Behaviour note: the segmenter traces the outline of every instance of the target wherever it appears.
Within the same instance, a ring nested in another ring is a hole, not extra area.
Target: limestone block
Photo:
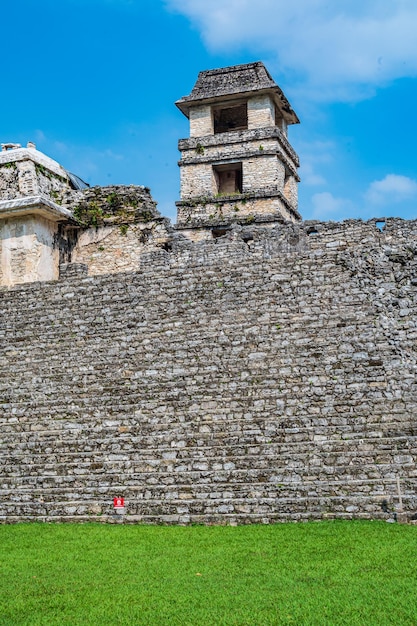
[[[284,186],[285,168],[281,161],[275,155],[266,155],[264,156],[259,156],[245,160],[242,164],[243,172],[242,178],[243,182],[243,192],[259,191],[268,188],[275,188],[279,190],[283,190]]]
[[[190,137],[201,137],[213,134],[213,120],[211,107],[207,105],[202,106],[195,106],[190,109],[189,119],[190,123]]]
[[[216,191],[216,183],[214,175],[213,168],[211,163],[201,163],[188,165],[181,168],[181,198],[186,199],[204,195],[211,196],[215,195]]]
[[[247,107],[248,109],[248,129],[261,128],[273,126],[275,125],[275,105],[270,95],[259,95],[248,99]]]
[[[36,170],[35,163],[29,160],[19,161],[16,164],[18,173],[19,189],[19,195],[24,196],[33,196],[39,194],[39,189]]]
[[[19,178],[17,165],[14,163],[9,163],[0,165],[0,200],[6,200],[10,199],[15,198],[19,195]]]
[[[54,240],[57,230],[57,224],[37,216],[28,215],[20,218],[11,218],[0,221],[0,284],[8,286],[29,282],[58,279],[59,252],[54,244]]]
[[[283,187],[285,196],[288,201],[294,208],[298,208],[298,185],[297,181],[294,176],[290,174],[286,174],[284,183]]]

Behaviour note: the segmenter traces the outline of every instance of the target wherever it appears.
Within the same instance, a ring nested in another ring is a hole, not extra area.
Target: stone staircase
[[[417,508],[417,429],[415,289],[404,295],[404,288],[393,280],[390,264],[375,261],[371,274],[352,273],[340,261],[339,249],[286,252],[266,259],[259,241],[250,253],[239,245],[219,242],[192,264],[184,264],[184,252],[173,257],[164,269],[148,266],[138,273],[69,278],[58,282],[27,285],[0,293],[0,520],[93,521],[164,523],[240,523],[351,517],[387,519],[398,506],[397,475],[400,479],[404,507],[411,515]],[[119,494],[125,497],[125,515],[114,515],[112,501]],[[404,315],[391,302],[407,298],[410,302]]]

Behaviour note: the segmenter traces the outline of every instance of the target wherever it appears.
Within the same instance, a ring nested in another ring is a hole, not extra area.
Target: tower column
[[[216,225],[234,222],[246,223],[255,221],[268,222],[302,220],[297,208],[298,157],[288,142],[286,135],[287,125],[300,122],[289,103],[261,62],[201,72],[191,94],[175,103],[190,120],[190,137],[179,141],[181,182],[181,198],[177,205],[177,228],[209,228]]]

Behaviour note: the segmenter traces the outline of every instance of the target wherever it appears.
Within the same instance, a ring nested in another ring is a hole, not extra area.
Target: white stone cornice
[[[71,211],[62,207],[44,196],[38,195],[36,196],[28,196],[0,201],[0,220],[7,218],[33,214],[40,215],[52,221],[63,221],[72,217]]]

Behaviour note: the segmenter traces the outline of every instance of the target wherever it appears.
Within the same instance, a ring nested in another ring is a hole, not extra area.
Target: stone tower
[[[179,141],[181,184],[181,198],[177,205],[177,227],[182,229],[203,228],[233,222],[249,223],[253,222],[300,221],[301,217],[297,209],[298,157],[287,139],[287,126],[300,122],[282,91],[271,77],[262,62],[247,64],[200,72],[196,83],[190,94],[177,101],[176,105],[190,119],[190,137]]]

